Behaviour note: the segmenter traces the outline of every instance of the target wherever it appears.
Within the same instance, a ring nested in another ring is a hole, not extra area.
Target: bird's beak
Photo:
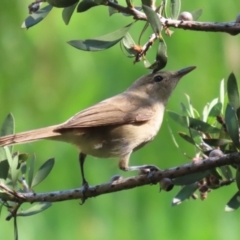
[[[196,66],[189,66],[191,67],[187,67],[180,70],[176,72],[176,76],[179,77],[181,77],[187,74],[196,68]]]

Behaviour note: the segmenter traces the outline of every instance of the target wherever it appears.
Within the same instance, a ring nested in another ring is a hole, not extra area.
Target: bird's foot
[[[86,195],[87,190],[89,189],[89,185],[87,181],[85,179],[82,184],[82,196],[80,205],[83,205],[87,199],[88,197]]]
[[[147,176],[153,183],[152,178],[155,172],[162,171],[161,169],[154,165],[144,165],[140,167],[139,170],[139,175],[147,175]]]

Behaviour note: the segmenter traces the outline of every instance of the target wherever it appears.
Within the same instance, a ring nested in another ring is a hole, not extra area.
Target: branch
[[[161,180],[165,178],[173,179],[179,177],[207,170],[226,165],[235,164],[240,164],[240,153],[232,153],[219,157],[209,158],[180,166],[156,172],[150,177],[146,175],[141,175],[133,177],[125,178],[118,177],[118,179],[99,185],[94,186],[90,186],[84,193],[84,198],[89,198],[99,196],[103,194],[111,193],[151,184],[157,184]],[[12,190],[8,190],[4,184],[0,182],[0,188],[6,192],[6,200],[14,201],[19,203],[28,202],[32,203],[35,202],[55,202],[76,199],[83,199],[83,188],[43,193],[25,193],[13,192]]]
[[[189,21],[177,20],[167,19],[161,16],[159,16],[160,22],[161,22],[163,26],[168,27],[178,28],[186,30],[200,31],[211,32],[224,32],[228,33],[232,35],[236,35],[240,33],[240,23],[238,22],[225,22],[221,23],[203,22]],[[119,11],[119,12],[127,14],[133,16],[134,19],[137,20],[147,21],[147,17],[146,17],[145,13],[142,12],[134,8],[125,7],[118,4],[109,0],[108,0],[107,5]]]

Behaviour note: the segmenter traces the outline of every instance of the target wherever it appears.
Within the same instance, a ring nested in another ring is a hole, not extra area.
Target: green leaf
[[[225,120],[227,131],[230,137],[237,148],[240,148],[239,139],[239,130],[238,121],[234,107],[233,107],[229,104],[227,104],[225,115]]]
[[[167,47],[165,42],[163,38],[160,38],[159,40],[159,44],[157,53],[155,63],[150,67],[149,68],[153,69],[153,72],[156,72],[162,69],[166,66],[168,58],[167,53]]]
[[[238,209],[240,205],[240,192],[237,192],[229,201],[225,207],[225,211],[228,212],[234,211]]]
[[[183,187],[174,198],[172,202],[172,206],[175,206],[180,204],[185,200],[190,198],[194,192],[198,189],[198,184],[196,183],[192,183],[194,184],[190,184]]]
[[[0,130],[0,136],[4,136],[14,134],[15,124],[14,118],[12,114],[10,112],[10,115],[9,113],[3,122],[2,126]],[[5,151],[3,151],[3,148],[2,150],[0,146],[0,152],[2,156],[5,155]],[[13,146],[9,146],[10,153],[11,151],[12,153]],[[7,158],[2,158],[5,159]]]
[[[238,164],[236,173],[236,177],[235,180],[236,178],[236,183],[239,191],[240,189],[240,167]]]
[[[193,109],[189,95],[185,94],[185,95],[187,99],[187,107],[189,114],[190,117],[194,117],[194,109]]]
[[[201,132],[206,133],[220,133],[221,130],[217,128],[213,127],[209,124],[198,119],[192,118],[189,117],[189,127]]]
[[[184,103],[181,102],[180,104],[182,109],[182,115],[186,116],[190,116],[190,114],[187,107],[186,107]]]
[[[145,5],[142,5],[143,10],[147,17],[148,21],[150,24],[155,34],[159,35],[161,33],[162,29],[163,28],[158,15],[153,9]]]
[[[132,23],[116,31],[97,38],[92,39],[80,40],[73,40],[68,42],[70,45],[78,49],[86,51],[99,51],[107,49],[113,46],[123,39],[124,36],[126,35],[133,23]]]
[[[10,169],[11,177],[11,182],[12,180],[11,186],[14,188],[16,184],[18,177],[19,173],[19,169],[17,168],[18,166],[18,154],[16,154],[13,158],[10,151],[8,147],[4,147],[4,149],[6,153],[8,164]]]
[[[51,171],[54,165],[54,159],[50,159],[46,161],[39,169],[35,175],[32,182],[31,188],[35,186],[44,180],[48,175]]]
[[[195,144],[197,146],[202,143],[202,138],[201,133],[198,133],[200,132],[193,129],[189,128],[189,132],[191,137]]]
[[[6,179],[8,175],[9,169],[9,165],[7,160],[2,160],[4,161],[0,161],[0,179]]]
[[[170,8],[171,14],[171,18],[174,19],[178,19],[179,14],[181,9],[181,0],[171,0],[171,10]]]
[[[80,0],[47,0],[47,2],[51,5],[55,7],[62,8],[68,7],[78,2]]]
[[[197,10],[196,10],[192,12],[191,13],[194,21],[195,21],[202,15],[203,11],[203,9],[199,9]]]
[[[127,56],[129,57],[134,57],[136,53],[133,49],[132,47],[135,45],[136,45],[134,41],[129,33],[126,33],[126,34],[121,41],[121,47],[122,45],[129,55]]]
[[[210,110],[208,115],[207,122],[208,123],[211,125],[216,121],[216,117],[219,115],[221,115],[222,103],[218,102],[213,106],[212,107],[211,109],[211,105],[209,106]]]
[[[220,170],[222,174],[226,179],[227,180],[232,180],[233,179],[233,175],[231,169],[228,165],[224,166],[219,167]]]
[[[14,122],[14,118],[12,114],[10,114],[12,113],[8,114],[3,123],[0,131],[0,136],[4,136],[13,134],[14,133],[14,129],[15,125]]]
[[[232,141],[228,139],[203,139],[204,142],[209,145],[212,146],[216,147],[225,145],[231,143]]]
[[[209,174],[209,171],[205,171],[203,172],[199,172],[180,177],[173,179],[174,186],[175,185],[188,185],[196,182],[201,180]]]
[[[72,15],[77,5],[77,3],[74,4],[68,7],[65,7],[62,12],[62,17],[65,24],[68,25],[70,21]]]
[[[3,147],[0,147],[0,161],[7,159],[5,151]]]
[[[195,145],[195,143],[191,137],[185,133],[182,132],[178,132],[179,135],[186,141],[194,145]]]
[[[238,87],[237,81],[235,76],[232,72],[229,76],[227,83],[227,91],[228,95],[229,103],[235,110],[236,111],[240,106],[239,96]]]
[[[219,101],[222,105],[221,114],[223,114],[224,101],[225,97],[224,83],[224,79],[222,79],[220,83],[220,88]]]
[[[188,117],[180,115],[172,111],[168,110],[167,111],[167,112],[169,116],[170,117],[176,122],[183,126],[184,127],[188,128],[189,123],[188,122]]]
[[[52,206],[52,203],[48,202],[40,202],[42,203],[38,203],[34,205],[28,209],[20,212],[17,212],[17,216],[30,216],[41,212],[47,209]]]
[[[88,10],[93,7],[100,6],[100,4],[94,1],[90,0],[84,0],[80,2],[77,8],[77,12],[84,12]]]
[[[33,177],[34,173],[35,163],[36,157],[34,154],[30,160],[29,159],[29,164],[28,179],[28,186],[32,186]]]
[[[47,5],[47,6],[41,9],[36,12],[33,13],[26,18],[24,22],[23,22],[21,27],[23,28],[27,28],[27,29],[35,25],[44,19],[49,13],[52,10],[53,6],[51,5]]]

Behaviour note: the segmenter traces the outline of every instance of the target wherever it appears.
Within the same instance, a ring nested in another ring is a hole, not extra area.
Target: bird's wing
[[[152,118],[154,114],[151,104],[146,101],[139,106],[139,101],[140,101],[139,97],[135,96],[130,96],[127,94],[121,94],[103,101],[78,113],[71,118],[66,122],[60,125],[55,130],[58,131],[76,128],[83,128],[122,124],[142,122],[146,121]]]

